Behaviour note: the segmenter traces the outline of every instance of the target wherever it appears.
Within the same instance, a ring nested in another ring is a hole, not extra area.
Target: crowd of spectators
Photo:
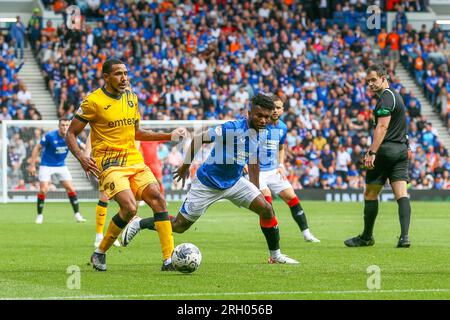
[[[18,74],[24,63],[24,53],[23,53],[27,31],[21,20],[19,15],[16,22],[11,24],[7,33],[0,33],[0,122],[4,120],[41,120],[41,115],[32,102],[32,96],[30,91],[26,87],[24,83],[19,79]]]
[[[415,152],[411,164],[411,187],[418,189],[434,188],[439,189],[450,188],[450,160],[435,131],[421,113],[419,100],[401,85],[391,65],[392,57],[374,49],[374,43],[365,30],[365,8],[374,1],[221,1],[139,1],[129,3],[122,1],[86,1],[82,11],[95,19],[94,25],[85,23],[81,30],[69,30],[65,24],[54,26],[50,20],[30,42],[45,75],[46,82],[57,106],[59,116],[71,117],[79,103],[89,91],[103,85],[101,66],[107,57],[118,57],[127,63],[132,88],[139,96],[143,119],[172,120],[235,119],[245,115],[250,97],[260,91],[277,93],[285,98],[285,114],[283,118],[288,127],[286,175],[295,188],[354,189],[363,187],[365,174],[360,161],[371,142],[372,114],[376,101],[365,87],[365,67],[381,59],[387,65],[392,84],[403,96],[408,106],[408,120],[410,143]],[[422,1],[387,1],[396,5],[392,10],[424,10]],[[178,149],[167,149],[160,152],[175,159],[181,159]],[[164,162],[164,171],[168,178],[177,161]],[[167,189],[179,187],[166,185]]]
[[[409,28],[405,31],[399,32],[395,29],[393,33],[398,33],[401,44],[401,61],[410,72],[417,83],[422,89],[433,108],[437,112],[444,122],[450,133],[450,39],[449,34],[444,32],[436,22],[429,31],[425,25],[418,31]]]

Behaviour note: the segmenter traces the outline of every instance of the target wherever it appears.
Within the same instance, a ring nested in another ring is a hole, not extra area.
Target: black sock
[[[76,193],[74,192],[69,192],[68,195],[70,202],[74,212],[75,213],[79,212],[79,204]]]
[[[112,221],[113,221],[115,225],[121,229],[125,228],[125,227],[128,223],[128,222],[123,220],[120,216],[118,212],[117,214],[112,217]]]
[[[299,227],[301,231],[308,229],[308,225],[307,221],[306,216],[300,203],[298,203],[290,207],[290,208],[293,219],[295,220]]]
[[[362,236],[363,239],[367,240],[371,239],[375,222],[378,212],[378,200],[365,200],[364,213],[364,230]]]
[[[261,229],[266,239],[266,240],[269,250],[276,250],[280,249],[279,243],[280,239],[279,229],[277,225],[273,227],[267,228],[261,227]]]
[[[42,214],[44,206],[45,199],[45,195],[41,194],[38,194],[37,201],[37,211],[38,215]]]
[[[411,213],[411,209],[410,202],[408,197],[403,197],[397,200],[399,217],[401,228],[401,238],[405,239],[406,238],[408,237],[409,231],[410,219]]]
[[[143,219],[139,222],[140,226],[141,229],[145,229],[156,230],[155,227],[155,218],[153,217],[148,217],[150,218],[145,218]]]

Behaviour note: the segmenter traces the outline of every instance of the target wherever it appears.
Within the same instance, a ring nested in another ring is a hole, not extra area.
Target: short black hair
[[[59,118],[58,124],[59,124],[64,121],[72,121],[68,118],[66,117],[63,117]]]
[[[272,94],[260,93],[256,94],[258,95],[253,96],[251,100],[251,105],[253,109],[254,106],[258,106],[262,108],[270,110],[274,110],[275,106],[274,101],[274,97]]]
[[[118,64],[125,64],[124,62],[119,59],[113,58],[112,58],[105,61],[102,67],[102,73],[106,73],[109,74],[112,70],[112,66]]]
[[[375,64],[370,66],[369,66],[366,71],[367,73],[368,74],[373,71],[375,71],[379,77],[388,75],[385,67],[383,64]]]

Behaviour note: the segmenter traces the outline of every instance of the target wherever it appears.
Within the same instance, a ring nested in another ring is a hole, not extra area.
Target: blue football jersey
[[[249,163],[256,164],[258,157],[258,133],[254,130],[249,129],[247,119],[243,119],[235,121],[229,121],[219,126],[208,129],[208,133],[214,144],[213,148],[209,156],[206,160],[199,168],[197,172],[197,176],[201,183],[209,187],[220,190],[228,189],[234,185],[242,176],[244,167]]]
[[[54,130],[44,135],[40,142],[42,149],[41,161],[41,165],[45,166],[56,167],[65,166],[65,160],[69,151],[68,147],[66,143],[65,138],[60,136],[58,130]],[[80,140],[78,140],[78,144],[82,144]]]
[[[260,143],[259,141],[260,149],[259,153],[260,171],[268,171],[276,169],[279,165],[278,161],[279,151],[280,146],[286,142],[287,131],[287,127],[285,123],[279,120],[277,125],[269,124],[266,128],[265,134],[260,135]]]

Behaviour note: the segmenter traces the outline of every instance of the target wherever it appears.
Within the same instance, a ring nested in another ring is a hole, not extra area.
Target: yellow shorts
[[[142,191],[150,184],[154,183],[158,183],[152,172],[144,163],[140,163],[124,167],[111,167],[102,172],[99,183],[99,190],[105,192],[109,199],[113,198],[119,192],[130,189],[133,193],[136,199],[137,200],[141,200]]]

